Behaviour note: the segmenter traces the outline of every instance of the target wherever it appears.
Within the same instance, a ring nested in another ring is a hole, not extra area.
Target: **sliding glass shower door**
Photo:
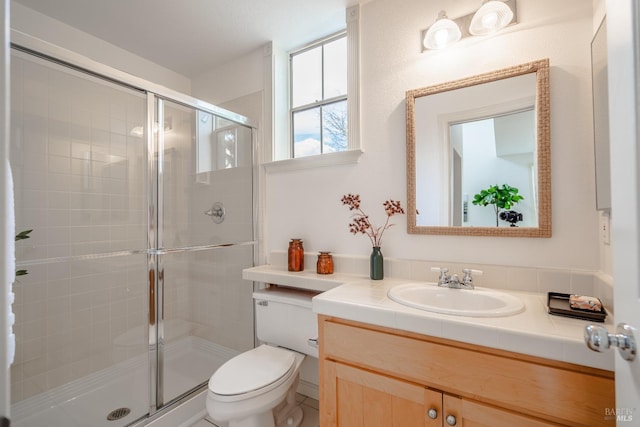
[[[17,355],[11,368],[12,424],[18,427],[77,427],[124,426],[137,422],[206,383],[214,370],[228,359],[254,346],[252,284],[241,279],[242,269],[253,265],[254,248],[253,157],[252,128],[224,118],[224,110],[201,108],[167,98],[14,49],[12,56],[11,166],[15,185],[16,231],[31,230],[30,238],[16,242],[18,268],[28,271],[14,283]]]
[[[132,421],[149,412],[148,312],[146,255],[147,245],[147,181],[146,168],[147,150],[144,133],[135,133],[132,129],[145,129],[146,94],[15,50],[11,59],[11,131],[10,160],[14,180],[16,231],[32,230],[29,239],[18,241],[16,256],[19,267],[28,271],[14,283],[17,353],[11,369],[12,417],[15,426],[114,426],[113,418]]]
[[[164,125],[158,129],[157,148],[157,207],[157,228],[156,243],[157,247],[158,287],[163,293],[158,296],[158,328],[159,368],[162,372],[159,401],[166,403],[205,381],[226,360],[253,347],[253,322],[252,283],[242,280],[242,269],[253,264],[253,158],[251,129],[197,109],[161,98],[156,101],[157,122]]]

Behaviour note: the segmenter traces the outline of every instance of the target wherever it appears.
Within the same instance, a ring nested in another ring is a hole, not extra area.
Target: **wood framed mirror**
[[[407,184],[407,232],[412,234],[523,237],[551,237],[551,183],[549,61],[544,59],[487,73],[406,92]]]

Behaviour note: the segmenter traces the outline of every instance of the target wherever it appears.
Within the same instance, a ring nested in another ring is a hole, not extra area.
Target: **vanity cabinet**
[[[325,427],[418,427],[445,427],[451,425],[467,427],[536,427],[561,425],[580,426],[615,425],[615,420],[607,419],[605,409],[615,407],[613,373],[591,368],[391,329],[320,315],[319,319],[320,367],[320,426]]]

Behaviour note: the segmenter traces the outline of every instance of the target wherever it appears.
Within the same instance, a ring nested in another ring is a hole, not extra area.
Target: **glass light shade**
[[[437,20],[426,32],[423,42],[424,47],[428,49],[442,49],[447,47],[460,40],[462,36],[459,26],[453,21],[447,18],[446,13],[441,11]]]
[[[469,29],[470,34],[480,36],[491,34],[507,26],[513,18],[513,12],[511,8],[502,1],[492,0],[484,3],[474,15],[471,21]]]

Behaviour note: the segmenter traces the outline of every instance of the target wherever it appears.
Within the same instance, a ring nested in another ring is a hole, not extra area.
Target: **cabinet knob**
[[[437,419],[438,415],[438,413],[436,409],[431,408],[431,409],[428,410],[427,414],[430,419]]]
[[[449,426],[455,426],[457,421],[455,416],[451,415],[449,415],[446,417],[446,421]]]

